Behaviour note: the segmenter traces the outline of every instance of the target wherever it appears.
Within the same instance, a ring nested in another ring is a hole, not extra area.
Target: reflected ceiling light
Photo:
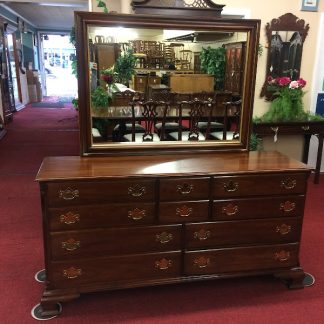
[[[85,6],[85,4],[77,3],[71,3],[53,2],[42,2],[37,4],[41,6],[58,7],[67,7],[80,8],[84,8]]]

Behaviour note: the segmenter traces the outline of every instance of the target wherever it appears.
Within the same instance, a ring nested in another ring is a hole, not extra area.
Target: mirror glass
[[[173,17],[141,15],[126,15],[91,13],[76,13],[76,25],[77,47],[81,149],[82,155],[101,154],[141,154],[179,152],[226,150],[247,150],[252,113],[260,21],[240,19],[208,19],[204,21],[188,17]]]
[[[300,33],[297,31],[272,31],[272,34],[270,48],[270,60],[269,75],[275,78],[285,76],[290,77],[293,81],[299,78],[300,72],[301,58],[303,42]]]
[[[90,25],[88,29],[90,68],[89,72],[91,99],[92,142],[94,146],[123,144],[134,145],[138,144],[137,138],[145,133],[145,119],[139,102],[160,101],[169,103],[166,114],[162,104],[158,109],[159,118],[155,119],[150,126],[153,136],[147,138],[147,142],[153,141],[157,145],[178,142],[188,142],[190,138],[189,131],[192,120],[190,101],[211,101],[210,106],[213,111],[209,124],[210,130],[206,139],[206,134],[209,115],[208,107],[199,118],[196,141],[240,141],[240,105],[225,107],[224,102],[237,101],[241,99],[245,66],[244,52],[247,40],[247,32],[189,30],[130,28],[96,26]],[[108,105],[100,104],[95,96],[104,97],[103,91],[110,95]],[[135,110],[135,125],[136,141],[131,136]],[[164,137],[160,133],[160,128],[164,117]],[[213,101],[217,101],[215,107],[211,107]],[[178,119],[181,110],[181,125]],[[181,101],[186,103],[180,108]],[[179,137],[179,128],[183,129]]]

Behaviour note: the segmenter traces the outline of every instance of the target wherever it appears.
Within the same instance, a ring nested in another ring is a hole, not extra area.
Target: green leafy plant
[[[274,99],[271,103],[269,111],[262,116],[263,120],[267,121],[278,122],[291,121],[306,120],[307,115],[304,109],[302,98],[304,94],[303,89],[307,82],[301,78],[297,80],[292,80],[288,77],[280,77],[276,78],[268,77],[268,90],[273,92]]]
[[[109,11],[105,2],[101,0],[97,0],[97,6],[98,8],[102,8],[104,13],[108,13]]]
[[[258,137],[255,133],[252,133],[250,137],[250,141],[249,148],[250,151],[254,151],[261,150],[262,146],[262,139]]]
[[[129,49],[126,51],[120,56],[117,59],[114,66],[114,71],[115,75],[114,75],[116,82],[122,83],[123,84],[128,85],[130,79],[135,72],[136,59],[133,53],[133,49]]]
[[[92,106],[95,108],[100,108],[109,107],[112,97],[111,94],[109,94],[105,88],[101,86],[99,86],[92,92],[91,97]]]
[[[216,48],[207,47],[202,49],[200,56],[201,62],[201,68],[203,72],[214,76],[215,82],[215,90],[221,90],[224,88],[225,72],[225,48],[222,47]]]

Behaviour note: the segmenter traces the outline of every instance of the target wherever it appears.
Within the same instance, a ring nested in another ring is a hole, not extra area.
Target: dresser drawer
[[[297,196],[268,197],[241,199],[236,199],[218,200],[213,202],[213,207],[212,218],[215,220],[230,220],[241,219],[260,218],[283,217],[289,216],[290,217],[299,216],[303,215],[304,210],[305,196],[301,195]]]
[[[300,244],[295,243],[291,244],[252,247],[216,249],[201,251],[195,251],[185,252],[185,275],[191,275],[214,274],[255,270],[262,270],[294,267],[299,265],[298,255],[299,245]]]
[[[185,242],[187,249],[206,248],[230,246],[233,246],[242,244],[247,245],[279,243],[297,242],[300,240],[302,224],[302,218],[284,218],[280,219],[268,219],[240,221],[228,221],[224,222],[185,224]]]
[[[160,201],[175,201],[184,200],[209,199],[210,178],[206,177],[202,177],[198,178],[188,178],[160,179]]]
[[[180,276],[181,272],[181,251],[175,251],[175,252],[134,255],[116,256],[105,258],[97,258],[75,261],[53,262],[51,264],[50,269],[47,273],[47,278],[49,282],[48,287],[50,289],[67,288],[71,287],[75,288],[79,286],[97,283],[111,284],[113,286],[114,284],[141,281],[156,279],[172,278]]]
[[[232,176],[214,177],[212,190],[213,194],[213,198],[232,197],[244,196],[263,195],[292,194],[304,194],[306,189],[306,181],[309,174],[303,173],[290,173],[292,174],[284,173],[278,174],[267,174]]]
[[[182,225],[165,225],[163,226],[155,226],[128,228],[98,229],[94,230],[69,231],[65,232],[51,233],[50,238],[51,251],[53,260],[83,258],[87,258],[112,255],[129,254],[154,252],[165,251],[172,251],[181,249],[181,233]]]
[[[204,221],[208,220],[209,214],[209,201],[187,201],[182,202],[176,202],[160,203],[159,212],[159,221],[162,223],[180,223],[187,222]]]
[[[156,217],[155,204],[138,202],[139,203],[113,204],[101,204],[93,205],[75,206],[56,208],[48,208],[49,222],[49,226],[51,231],[69,230],[111,226],[126,225],[131,225],[152,224],[156,223]]]
[[[110,202],[140,201],[153,202],[155,199],[155,179],[144,179],[120,179],[96,181],[81,181],[59,182],[54,182],[48,183],[47,192],[47,203],[51,206],[61,206]]]

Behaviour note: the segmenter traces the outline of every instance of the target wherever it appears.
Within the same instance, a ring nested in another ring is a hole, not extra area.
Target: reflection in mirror
[[[274,78],[285,76],[289,77],[293,80],[297,80],[300,75],[300,71],[302,48],[303,44],[301,36],[299,32],[293,31],[273,31],[271,40],[270,49],[270,66],[269,75]]]
[[[147,142],[164,143],[214,141],[240,141],[241,101],[244,84],[246,44],[248,40],[248,32],[192,30],[151,29],[98,26],[90,25],[88,29],[89,82],[91,101],[92,140],[93,146],[106,145],[143,143]],[[273,61],[279,60],[280,51],[273,56]],[[285,66],[286,70],[295,66]]]

